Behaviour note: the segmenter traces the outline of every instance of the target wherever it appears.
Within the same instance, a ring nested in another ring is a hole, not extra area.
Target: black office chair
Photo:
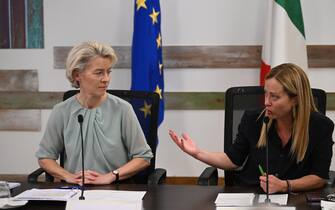
[[[151,160],[150,166],[145,170],[140,172],[131,178],[132,181],[138,184],[161,184],[165,182],[166,176],[166,170],[159,168],[155,169],[155,164],[157,141],[158,138],[157,133],[158,124],[159,102],[159,94],[152,92],[137,91],[123,90],[107,90],[107,92],[118,97],[123,99],[127,101],[132,105],[135,112],[138,118],[146,138],[147,142],[151,149],[153,153],[153,157]],[[40,175],[41,175],[45,172],[45,182],[53,182],[54,177],[47,173],[41,167],[28,175],[28,182],[32,183],[36,183]],[[144,117],[138,117],[144,114],[138,109],[143,106],[145,100],[149,104],[151,104],[151,115],[144,120],[140,120]],[[80,91],[78,90],[70,90],[65,92],[63,96],[63,100],[68,99]],[[60,165],[63,166],[64,164],[64,152],[60,156]]]
[[[264,92],[263,87],[259,86],[243,86],[241,87],[234,87],[230,88],[226,91],[225,98],[225,107],[224,142],[224,151],[226,152],[230,147],[233,143],[237,134],[238,130],[238,126],[245,111],[248,110],[264,109]],[[216,168],[212,167],[207,167],[200,176],[198,180],[198,185],[217,185],[218,181],[218,172]],[[312,93],[314,97],[315,103],[319,111],[324,115],[326,111],[326,94],[324,90],[312,88]],[[229,170],[224,171],[225,175],[225,186],[230,186],[234,185],[234,180],[236,180],[236,177],[240,170]],[[332,177],[332,172],[330,172],[330,173]]]

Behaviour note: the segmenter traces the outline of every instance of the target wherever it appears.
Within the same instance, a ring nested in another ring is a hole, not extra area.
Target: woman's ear
[[[80,72],[76,69],[72,71],[72,78],[74,81],[75,87],[79,88],[80,86]]]
[[[75,81],[79,82],[79,78],[80,80],[79,75],[79,71],[76,69],[72,71],[72,77]]]

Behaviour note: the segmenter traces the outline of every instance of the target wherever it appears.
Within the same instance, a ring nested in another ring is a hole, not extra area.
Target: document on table
[[[218,206],[252,206],[255,195],[254,193],[219,193],[215,201],[215,205]]]
[[[81,190],[67,189],[30,189],[32,190],[27,190],[16,196],[15,195],[15,200],[37,200],[56,201],[66,201],[68,200],[78,193]]]
[[[66,205],[66,210],[80,209],[83,210],[97,210],[95,209],[104,210],[116,209],[121,210],[130,210],[128,209],[137,210],[142,210],[142,200],[146,192],[144,191],[129,191],[107,190],[88,190],[84,192],[85,200],[79,200],[79,194],[75,196],[68,201]]]
[[[20,186],[21,184],[18,182],[7,182],[9,186],[10,189],[13,189]]]
[[[272,203],[275,203],[281,205],[287,205],[288,198],[288,194],[272,194],[268,196],[270,197],[269,198]],[[260,194],[259,196],[258,203],[264,203],[266,198],[266,194]]]
[[[1,182],[6,182],[8,185],[10,189],[16,188],[17,187],[21,185],[19,182],[9,182],[1,180],[0,181]]]
[[[143,198],[146,192],[147,191],[132,191],[112,190],[87,190],[84,192],[84,196],[86,200],[105,200],[124,201],[142,201]],[[70,200],[74,200],[78,198],[79,198],[80,194],[79,194],[75,196]]]

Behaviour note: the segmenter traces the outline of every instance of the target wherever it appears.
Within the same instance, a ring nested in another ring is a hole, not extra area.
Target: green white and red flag
[[[300,0],[268,0],[267,21],[263,46],[262,51],[262,56],[260,76],[260,85],[264,85],[264,79],[266,75],[271,69],[273,67],[283,63],[293,63],[299,66],[306,71],[308,70],[307,56],[307,52],[305,38],[305,34],[303,18]]]

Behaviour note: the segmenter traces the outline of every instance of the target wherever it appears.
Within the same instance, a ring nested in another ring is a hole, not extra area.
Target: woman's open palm
[[[198,147],[196,145],[192,139],[190,138],[188,134],[185,133],[184,132],[180,138],[174,131],[170,130],[169,129],[169,134],[171,138],[178,146],[180,148],[186,153],[192,156],[196,156],[196,155],[199,151]]]

